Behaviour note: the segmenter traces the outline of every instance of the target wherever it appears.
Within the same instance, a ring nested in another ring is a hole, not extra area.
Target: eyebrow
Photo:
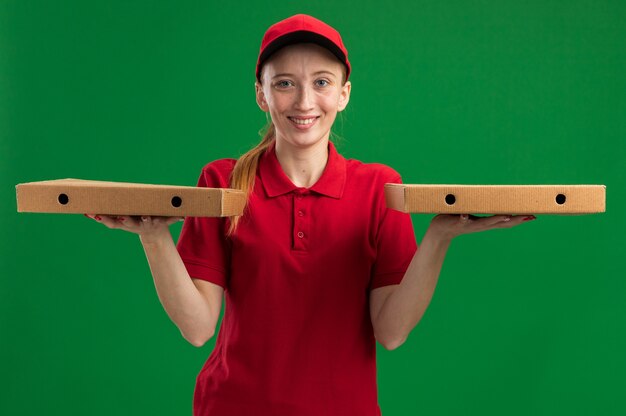
[[[312,74],[315,75],[324,74],[328,74],[333,76],[337,76],[333,73],[329,71],[323,70],[322,71],[318,71]],[[281,73],[272,77],[272,79],[283,76],[293,76],[293,74],[287,73]]]

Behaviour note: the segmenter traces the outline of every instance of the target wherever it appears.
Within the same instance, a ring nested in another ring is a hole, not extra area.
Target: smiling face
[[[276,140],[295,147],[304,148],[328,141],[330,130],[338,112],[345,108],[349,100],[351,85],[349,81],[342,85],[345,74],[345,67],[330,51],[318,45],[310,43],[285,46],[273,55],[264,63],[260,77],[263,84],[255,83],[257,103],[262,110],[270,113],[276,132]]]

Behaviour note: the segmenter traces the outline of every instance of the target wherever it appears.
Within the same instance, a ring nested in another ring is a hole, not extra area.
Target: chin
[[[328,141],[330,131],[325,134],[317,134],[314,132],[306,132],[299,134],[296,131],[294,135],[291,131],[289,135],[277,134],[277,140],[294,147],[305,148],[313,146],[323,141]]]
[[[319,137],[320,136],[316,137],[309,138],[301,137],[294,137],[296,138],[291,137],[285,140],[287,142],[291,145],[296,147],[305,148],[311,147],[323,142],[327,141],[327,137],[323,136]]]

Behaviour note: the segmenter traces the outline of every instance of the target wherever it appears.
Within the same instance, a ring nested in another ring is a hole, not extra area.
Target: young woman
[[[381,415],[377,400],[375,341],[391,351],[402,344],[421,318],[432,297],[449,243],[457,235],[495,228],[512,227],[533,216],[499,216],[435,215],[418,249],[409,215],[385,208],[383,185],[401,180],[399,174],[387,166],[348,160],[339,155],[329,137],[336,115],[348,105],[351,89],[348,53],[337,30],[308,15],[296,15],[270,26],[263,39],[257,63],[256,99],[261,110],[270,114],[271,123],[260,144],[238,159],[215,160],[203,168],[197,186],[238,188],[248,192],[248,202],[243,216],[234,218],[186,218],[176,246],[167,227],[181,218],[94,216],[108,227],[137,233],[144,247],[160,301],[187,341],[198,347],[214,336],[224,297],[225,312],[214,349],[197,377],[193,406],[195,415],[370,416]]]

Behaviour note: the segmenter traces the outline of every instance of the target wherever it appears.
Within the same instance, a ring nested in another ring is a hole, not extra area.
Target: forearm
[[[150,267],[158,297],[166,312],[179,329],[185,339],[195,345],[200,345],[213,336],[217,317],[213,317],[207,301],[198,290],[191,279],[177,251],[169,230],[157,239],[146,240],[141,239],[142,244]]]
[[[376,337],[391,349],[396,348],[404,342],[408,335],[421,319],[430,302],[435,290],[446,253],[451,240],[441,239],[429,229],[426,233],[405,274],[402,281],[389,296],[384,303],[376,319]]]

